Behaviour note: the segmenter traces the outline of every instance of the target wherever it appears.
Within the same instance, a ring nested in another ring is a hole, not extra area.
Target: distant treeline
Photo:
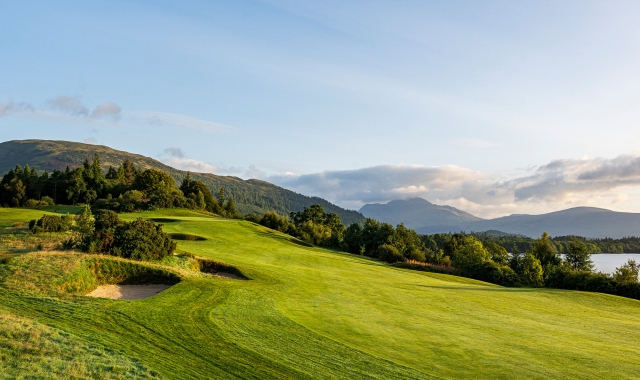
[[[551,238],[551,242],[561,254],[568,252],[572,241],[576,239],[583,242],[587,248],[588,252],[592,254],[603,253],[636,253],[640,252],[640,237],[626,237],[619,239],[606,238],[600,239],[588,239],[584,237],[576,236],[559,236]],[[515,246],[522,252],[528,251],[535,243],[535,239],[517,235],[498,235],[486,232],[480,233],[473,233],[469,234],[484,242],[490,242],[498,244],[509,251]],[[444,242],[451,234],[434,234],[429,236],[441,250]]]
[[[178,188],[169,173],[155,169],[139,170],[128,158],[117,168],[110,167],[105,175],[102,170],[99,156],[96,154],[91,162],[88,157],[80,167],[63,171],[56,170],[50,174],[44,170],[40,175],[35,168],[31,169],[28,164],[22,169],[19,165],[5,174],[0,182],[0,204],[5,207],[32,207],[57,204],[89,204],[95,209],[106,209],[118,212],[162,208],[183,208],[201,210],[228,217],[242,217],[236,210],[234,199],[226,194],[222,187],[215,196],[202,181],[192,180],[189,173]]]

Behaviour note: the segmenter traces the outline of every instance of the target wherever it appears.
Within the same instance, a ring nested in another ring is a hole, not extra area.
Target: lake
[[[613,273],[617,267],[619,267],[624,264],[630,259],[632,259],[639,263],[640,263],[640,253],[629,253],[625,254],[594,254],[590,256],[594,264],[596,273],[599,271],[605,273]]]

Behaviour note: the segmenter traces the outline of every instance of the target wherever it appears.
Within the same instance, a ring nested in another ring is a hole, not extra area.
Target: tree
[[[536,239],[532,248],[531,252],[539,261],[543,268],[547,268],[551,266],[555,266],[560,265],[562,261],[559,255],[555,246],[551,240],[547,232],[544,232],[540,238]]]
[[[76,223],[76,230],[78,234],[77,242],[83,251],[90,251],[90,247],[93,234],[95,230],[95,221],[92,214],[91,209],[89,205],[85,205],[82,211],[78,217]]]
[[[6,198],[9,200],[9,204],[14,207],[20,207],[26,199],[26,186],[24,186],[22,181],[16,176],[4,185],[4,190],[6,194]]]
[[[138,170],[136,169],[134,165],[129,159],[130,158],[126,158],[121,167],[122,169],[122,181],[123,179],[125,185],[127,186],[131,186],[134,182],[138,174]]]
[[[362,243],[362,229],[358,223],[352,223],[346,228],[343,240],[347,247],[347,251],[353,254],[361,254],[361,247],[364,247]]]
[[[495,262],[500,265],[506,265],[509,259],[509,255],[506,249],[499,245],[493,242],[484,242],[483,245],[489,253],[491,260]]]
[[[223,188],[221,187],[218,192],[217,196],[217,200],[220,205],[223,206],[225,202],[225,192]]]
[[[83,201],[87,188],[86,183],[83,177],[84,169],[85,168],[81,167],[71,172],[67,177],[66,186],[67,199],[73,204],[79,203]]]
[[[481,242],[472,236],[466,236],[458,241],[458,246],[452,257],[453,265],[464,272],[468,272],[472,271],[474,267],[479,265],[486,261],[490,260],[489,252],[486,250]]]
[[[613,279],[620,284],[629,284],[638,283],[638,275],[640,271],[640,264],[638,264],[633,260],[629,259],[627,263],[616,269],[613,275]]]
[[[593,271],[593,262],[587,247],[585,243],[575,238],[574,238],[572,242],[569,244],[567,253],[565,255],[565,259],[568,264],[574,269],[584,271]]]
[[[172,191],[175,187],[175,181],[169,174],[163,171],[155,169],[148,169],[136,176],[132,187],[136,190],[142,191],[148,198],[154,193],[158,191],[168,193]]]
[[[516,244],[514,244],[512,250],[511,255],[508,261],[507,265],[515,272],[519,274],[521,273],[522,254],[519,250]]]
[[[533,253],[529,252],[522,259],[520,276],[526,284],[534,286],[543,286],[543,269],[541,263]]]

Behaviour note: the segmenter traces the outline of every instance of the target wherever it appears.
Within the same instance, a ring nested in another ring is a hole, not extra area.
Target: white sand
[[[102,285],[87,295],[91,297],[115,299],[122,300],[137,300],[147,298],[155,295],[169,288],[172,285],[156,284],[151,284],[147,285]]]

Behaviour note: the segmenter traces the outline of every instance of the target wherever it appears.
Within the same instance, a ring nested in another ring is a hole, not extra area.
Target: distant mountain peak
[[[436,205],[420,197],[414,197],[405,199],[388,201],[386,204],[368,204],[363,206],[359,211],[365,216],[396,225],[403,222],[407,227],[416,229],[428,226],[455,226],[464,222],[483,220],[464,211],[448,206],[442,206]]]

